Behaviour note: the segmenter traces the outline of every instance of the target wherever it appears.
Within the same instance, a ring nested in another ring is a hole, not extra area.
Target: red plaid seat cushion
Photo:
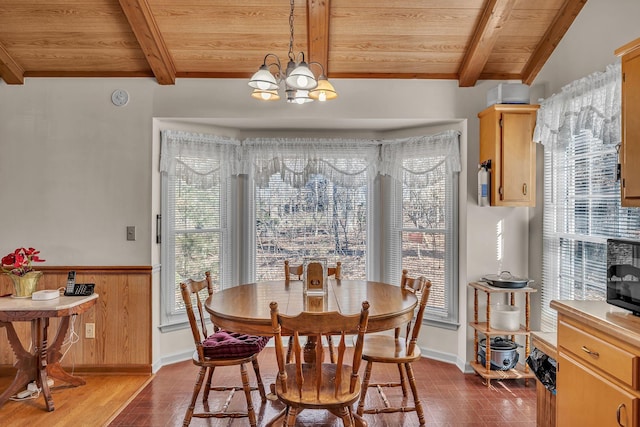
[[[203,344],[204,356],[215,359],[224,358],[238,358],[247,357],[259,352],[265,347],[270,338],[269,336],[256,336],[220,330],[204,340]]]

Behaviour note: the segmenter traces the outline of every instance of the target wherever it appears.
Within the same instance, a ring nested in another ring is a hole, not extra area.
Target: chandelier
[[[334,88],[325,75],[324,67],[318,62],[305,62],[304,53],[299,51],[297,58],[293,51],[294,37],[294,0],[290,0],[290,12],[289,19],[290,35],[287,68],[283,69],[279,57],[271,52],[265,55],[263,63],[259,69],[252,77],[248,84],[254,89],[250,96],[259,100],[268,101],[275,101],[281,99],[278,91],[283,82],[287,102],[301,104],[317,100],[321,102],[334,99],[338,96]],[[317,79],[310,68],[311,64],[320,67],[320,73]]]

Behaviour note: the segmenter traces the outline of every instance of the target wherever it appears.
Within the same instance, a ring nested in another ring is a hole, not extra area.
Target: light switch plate
[[[127,240],[130,241],[135,241],[136,239],[136,230],[135,226],[127,226],[126,228],[127,236]]]

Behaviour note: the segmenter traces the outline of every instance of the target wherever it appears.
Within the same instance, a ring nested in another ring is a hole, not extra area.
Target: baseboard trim
[[[117,375],[152,375],[152,365],[133,365],[111,366],[79,366],[77,365],[73,367],[63,366],[64,369],[68,372],[74,372],[74,374],[84,374]],[[0,376],[14,376],[17,370],[12,366],[8,365],[0,366]]]

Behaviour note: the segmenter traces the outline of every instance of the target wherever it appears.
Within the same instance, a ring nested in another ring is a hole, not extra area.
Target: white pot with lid
[[[490,307],[490,316],[489,327],[494,330],[515,331],[520,330],[520,317],[521,311],[519,307],[506,304],[492,304]]]

